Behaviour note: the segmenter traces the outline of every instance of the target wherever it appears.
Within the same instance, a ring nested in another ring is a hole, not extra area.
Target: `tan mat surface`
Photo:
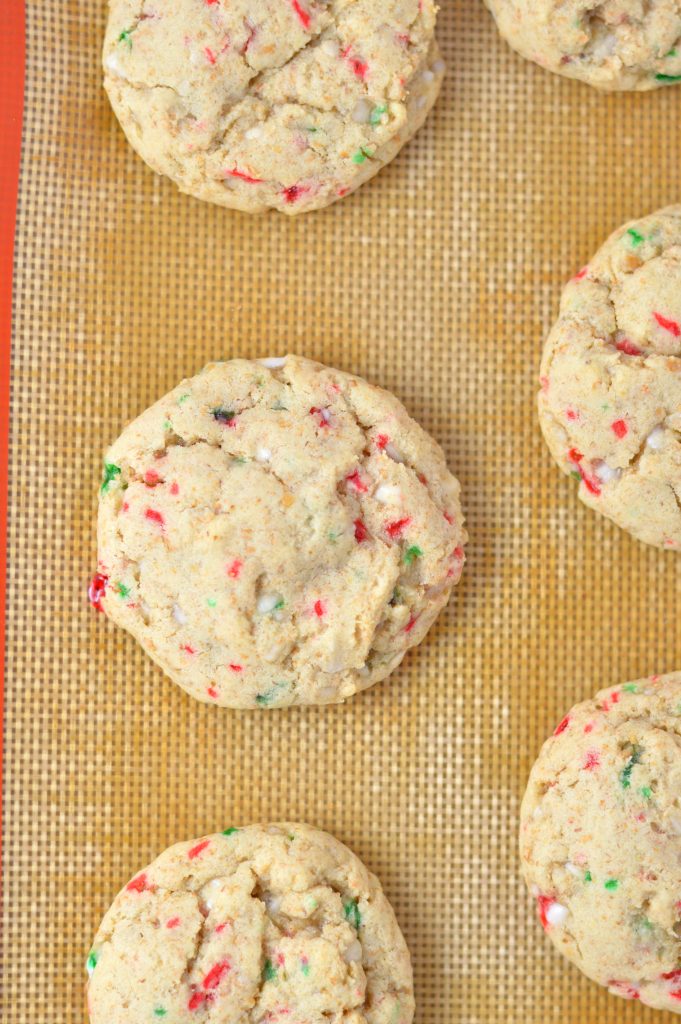
[[[247,821],[287,817],[326,827],[348,843],[382,879],[414,956],[419,1024],[620,1024],[668,1019],[600,992],[558,957],[544,938],[517,874],[516,817],[527,773],[541,741],[572,702],[609,683],[681,668],[678,556],[645,548],[584,509],[543,448],[534,412],[541,339],[556,310],[562,281],[583,264],[606,234],[624,220],[681,198],[680,89],[607,97],[544,73],[507,51],[478,0],[443,0],[439,36],[449,70],[443,94],[425,129],[375,181],[328,211],[292,220],[274,214],[256,219],[191,201],[146,169],[125,143],[100,86],[99,54],[105,11],[96,0],[29,0],[26,114],[17,244],[13,369],[5,851],[4,974],[0,1017],[5,1024],[84,1023],[84,962],[96,925],[121,883],[171,842]],[[278,354],[289,349],[359,373],[394,391],[443,446],[461,482],[471,538],[463,583],[435,628],[392,678],[342,707],[259,713],[224,712],[195,703],[164,678],[131,639],[88,608],[85,588],[95,565],[94,521],[102,452],[126,420],[212,358]]]

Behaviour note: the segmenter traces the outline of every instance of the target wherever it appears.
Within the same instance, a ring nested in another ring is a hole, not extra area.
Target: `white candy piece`
[[[608,483],[617,480],[621,477],[622,473],[621,469],[609,467],[605,462],[600,462],[594,466],[596,475],[602,483]]]
[[[188,620],[186,615],[181,608],[177,604],[173,604],[172,611],[173,617],[177,623],[181,626],[186,624]]]
[[[394,461],[400,463],[404,463],[404,459],[394,446],[389,441],[385,446],[384,450],[389,457]]]
[[[256,453],[256,460],[260,462],[269,462],[271,459],[271,450],[265,447],[260,447]]]
[[[105,59],[105,67],[119,77],[128,80],[120,64],[116,53],[112,53]]]
[[[575,865],[567,861],[565,865],[565,870],[571,874],[576,877],[581,877],[582,871]]]
[[[362,957],[362,947],[359,941],[355,940],[345,951],[344,956],[345,961],[350,963],[361,961]]]
[[[222,880],[218,878],[214,878],[203,886],[200,891],[200,897],[206,908],[210,911],[213,906],[215,897],[222,886]]]
[[[649,435],[646,441],[647,446],[654,450],[659,450],[662,446],[665,432],[663,426],[657,425]]]
[[[282,357],[268,357],[257,360],[259,363],[269,369],[275,369],[283,367],[286,363],[287,356]]]
[[[261,127],[256,126],[247,130],[245,133],[245,139],[253,139],[258,138],[262,136],[263,132]]]
[[[401,493],[399,487],[382,484],[376,490],[374,496],[377,501],[382,504],[399,504],[401,497]]]
[[[261,614],[269,614],[274,610],[281,599],[279,595],[273,594],[262,594],[258,600],[257,605],[257,611]]]
[[[547,922],[551,925],[555,927],[561,926],[567,919],[569,912],[566,907],[557,902],[553,902],[548,907],[545,914]]]
[[[358,123],[367,123],[370,121],[373,108],[372,103],[365,98],[361,98],[357,102],[354,108],[352,115],[353,120]]]

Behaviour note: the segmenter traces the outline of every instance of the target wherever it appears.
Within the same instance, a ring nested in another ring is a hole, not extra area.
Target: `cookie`
[[[170,677],[198,700],[239,708],[335,703],[390,675],[409,648],[420,642],[446,601],[463,568],[465,535],[457,481],[448,470],[440,447],[410,418],[396,397],[352,375],[294,356],[258,362],[239,360],[208,365],[201,374],[182,383],[127,427],[107,454],[99,507],[99,571],[90,593],[94,604],[135,636]]]
[[[422,125],[439,92],[444,69],[434,37],[436,7],[433,0],[264,0],[177,0],[169,5],[150,0],[111,0],[103,55],[105,86],[115,113],[133,147],[152,169],[172,179],[182,191],[206,201],[249,212],[260,212],[272,208],[291,214],[323,208],[356,189],[386,165]]]
[[[543,434],[559,467],[579,481],[579,496],[586,503],[646,543],[678,551],[681,542],[681,206],[673,206],[624,225],[609,238],[591,261],[564,288],[558,320],[548,336],[542,360],[539,411]]]
[[[412,975],[409,953],[394,914],[377,880],[351,851],[332,836],[307,825],[286,823],[227,829],[222,833],[172,846],[126,885],[105,915],[88,958],[88,1002],[91,1024],[137,1024],[159,1020],[175,1024],[285,1021],[289,1024],[411,1024],[414,1010]]]
[[[681,3],[677,0],[658,0],[648,5],[636,0],[566,0],[486,0],[503,38],[522,56],[555,73],[582,81],[604,90],[646,90],[681,82]]]
[[[649,1006],[681,1013],[681,807],[681,672],[606,689],[572,709],[545,743],[532,770],[521,810],[520,849],[525,880],[536,898],[540,920],[555,946],[589,977],[624,998],[639,999]]]

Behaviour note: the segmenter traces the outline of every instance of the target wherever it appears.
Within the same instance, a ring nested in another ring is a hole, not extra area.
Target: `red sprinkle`
[[[210,844],[210,840],[206,839],[198,843],[198,844],[188,851],[188,855],[189,859],[194,859],[206,849]]]
[[[189,644],[181,645],[180,649],[184,651],[189,655],[193,655],[197,653],[195,649]]]
[[[202,987],[206,990],[211,990],[217,988],[225,974],[231,969],[231,963],[227,960],[223,960],[218,963],[207,973],[202,982]]]
[[[677,989],[670,992],[669,994],[671,998],[676,1000],[681,1001],[681,989]]]
[[[573,408],[568,408],[566,411],[566,416],[568,420],[573,421],[578,418],[578,414]]]
[[[557,736],[564,732],[567,728],[569,724],[570,720],[570,716],[565,716],[555,729],[553,735]]]
[[[454,521],[454,519],[451,514],[446,511],[443,514],[444,518],[448,524],[453,525]]]
[[[552,904],[556,901],[553,899],[555,898],[540,894],[537,897],[539,915],[541,923],[544,929],[547,930],[550,926],[547,916],[547,913]]]
[[[568,452],[568,458],[577,465],[583,458],[583,455],[579,451],[572,447]]]
[[[216,57],[214,53],[207,45],[204,49],[204,53],[208,61],[211,65],[215,65],[216,61]]]
[[[173,482],[170,487],[170,491],[171,495],[177,495],[179,492],[179,486],[177,482]]]
[[[235,168],[225,172],[227,176],[231,176],[249,183],[262,183],[265,179],[260,179],[252,176],[240,170],[235,167]]]
[[[355,470],[354,472],[346,477],[346,482],[352,485],[355,489],[357,491],[361,493],[366,493],[368,490],[368,486],[363,482],[358,470]]]
[[[609,980],[607,984],[610,987],[618,989],[620,994],[625,998],[636,1000],[640,998],[639,990],[634,986],[627,982],[615,980]]]
[[[173,929],[177,927],[180,923],[180,917],[173,917],[166,922],[166,928]]]
[[[368,539],[368,532],[365,525],[361,519],[356,519],[354,522],[354,535],[357,542],[360,543]]]
[[[309,186],[304,186],[297,184],[282,189],[280,194],[284,196],[285,202],[288,204],[293,204],[303,195],[310,191]]]
[[[105,595],[106,587],[110,578],[102,573],[98,573],[93,576],[88,588],[88,596],[90,603],[94,609],[100,612],[104,611],[101,602]]]
[[[590,771],[600,766],[600,756],[598,751],[594,750],[589,750],[586,754],[583,766],[584,770]]]
[[[590,733],[593,729],[594,727],[592,722],[589,722],[585,724],[584,729],[584,733],[586,734]]]
[[[404,632],[407,633],[411,632],[419,617],[412,615],[404,629]]]
[[[157,471],[150,469],[145,472],[144,477],[144,482],[147,486],[152,487],[160,482],[160,477]]]
[[[162,530],[165,529],[165,521],[163,515],[159,512],[151,508],[147,508],[144,513],[145,518],[150,521],[155,523],[160,526]]]
[[[150,889],[146,873],[142,873],[127,884],[126,889],[128,891],[141,893]]]
[[[662,980],[678,980],[681,976],[681,969],[676,969],[668,973],[664,973],[660,976]]]
[[[358,58],[351,55],[351,47],[347,46],[340,54],[342,58],[347,60],[355,76],[363,80],[366,78],[368,71],[368,64]]]
[[[542,392],[546,393],[549,389],[549,378],[546,376],[541,376],[539,379]]]
[[[580,281],[585,277],[588,272],[588,266],[584,266],[578,273],[573,276],[572,281]]]
[[[297,0],[292,0],[292,6],[301,23],[305,29],[308,29],[310,24],[311,19],[309,13],[302,8]]]
[[[326,611],[326,608],[324,604],[321,600],[317,600],[314,605],[314,611],[317,617],[323,617]]]
[[[386,533],[392,538],[400,537],[404,530],[412,521],[411,517],[406,517],[387,524],[385,526]]]
[[[625,437],[628,432],[628,428],[626,422],[622,419],[615,421],[611,424],[611,428],[615,434],[617,438],[621,439]]]
[[[227,573],[230,577],[235,579],[239,578],[240,574],[243,564],[242,560],[238,559],[234,559],[227,569]]]
[[[615,347],[620,351],[628,355],[637,356],[641,355],[641,350],[630,341],[627,339],[623,339],[615,343]]]
[[[383,450],[387,445],[390,441],[389,435],[384,434],[378,434],[376,441],[376,445],[379,450]]]
[[[664,329],[670,332],[675,337],[681,336],[681,328],[677,322],[667,318],[660,314],[654,311],[653,315],[658,324]]]
[[[230,670],[234,672],[239,673],[243,671],[243,666],[239,664],[234,663],[230,663],[229,666]]]
[[[208,695],[212,698],[215,699],[217,698],[218,694],[217,690],[212,686],[210,686],[207,690]]]
[[[198,1009],[204,1002],[210,998],[207,994],[196,990],[192,995],[188,1003],[188,1009],[191,1011]]]

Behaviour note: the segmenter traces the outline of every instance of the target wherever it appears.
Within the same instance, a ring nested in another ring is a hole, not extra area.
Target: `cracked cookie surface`
[[[153,169],[175,181],[181,190],[201,199],[253,213],[273,208],[292,214],[325,207],[355,189],[389,162],[423,123],[438,94],[444,70],[434,38],[436,8],[432,0],[243,0],[111,0],[103,57],[105,86],[114,110],[132,146]]]
[[[261,1024],[280,1021],[297,1024],[411,1024],[414,1006],[410,957],[392,909],[378,881],[349,849],[329,834],[302,824],[285,823],[237,828],[169,848],[127,884],[104,917],[88,960],[88,1005],[92,1024],[137,1024],[160,1019],[168,1024]]]
[[[96,606],[134,635],[171,678],[193,696],[206,702],[241,708],[336,703],[388,676],[409,648],[420,642],[446,601],[463,568],[465,535],[457,481],[448,470],[441,449],[409,416],[396,397],[352,375],[294,356],[262,362],[239,360],[213,364],[180,385],[131,423],[107,453],[99,507],[99,567]]]
[[[522,56],[557,74],[577,79],[604,90],[646,90],[681,82],[681,0],[653,0],[643,3],[639,0],[566,0],[486,0],[503,38]]]
[[[571,710],[544,745],[533,768],[521,809],[520,851],[525,879],[537,902],[541,922],[555,946],[593,980],[609,988],[612,993],[681,1014],[681,672],[606,689]]]
[[[644,542],[678,551],[681,540],[681,206],[672,206],[624,225],[609,238],[590,262],[566,286],[562,297],[559,318],[549,334],[543,354],[539,400],[540,423],[551,452],[562,469],[579,480],[579,498]]]

